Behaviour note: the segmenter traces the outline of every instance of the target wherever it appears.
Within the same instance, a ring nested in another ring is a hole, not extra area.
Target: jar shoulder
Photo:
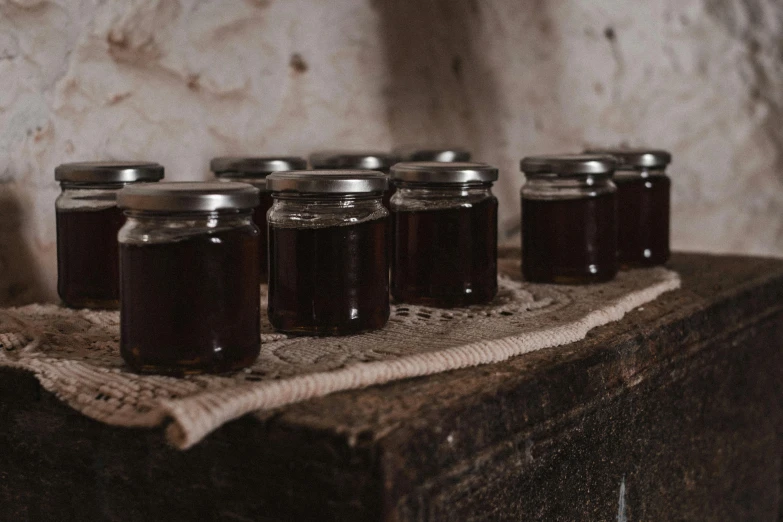
[[[597,197],[616,193],[617,187],[611,179],[591,180],[568,178],[550,178],[538,179],[534,178],[527,180],[520,190],[521,199],[542,199],[553,200]]]
[[[491,189],[490,187],[477,189],[461,190],[402,189],[396,190],[390,201],[391,211],[417,210],[430,210],[454,208],[467,208],[479,205],[498,206],[498,201]]]
[[[250,213],[242,213],[238,215],[224,216],[194,217],[188,218],[179,216],[173,217],[158,216],[154,218],[128,216],[125,223],[118,233],[119,243],[153,244],[180,241],[202,235],[213,235],[233,231],[258,237],[260,233],[258,228],[253,221]]]
[[[116,196],[119,189],[94,188],[96,189],[84,188],[76,190],[72,189],[64,188],[55,201],[55,207],[58,211],[81,210],[97,210],[116,206]]]
[[[386,219],[389,215],[380,198],[360,201],[317,201],[309,200],[305,201],[292,199],[291,200],[275,198],[272,206],[267,214],[267,219],[270,226],[279,226],[308,228],[357,224],[373,220]]]

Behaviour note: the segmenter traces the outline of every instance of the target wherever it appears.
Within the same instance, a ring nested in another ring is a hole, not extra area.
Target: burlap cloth
[[[185,450],[225,423],[253,411],[266,410],[339,391],[500,361],[539,349],[567,344],[583,338],[590,329],[620,319],[626,313],[681,285],[677,273],[661,268],[623,272],[611,283],[583,287],[524,284],[518,280],[519,260],[512,257],[500,259],[499,296],[491,305],[447,310],[401,304],[394,306],[388,326],[381,331],[357,336],[328,338],[290,337],[272,332],[262,306],[262,354],[251,368],[233,375],[177,377],[135,375],[126,369],[118,353],[119,313],[104,311],[73,310],[54,305],[34,305],[0,310],[0,365],[32,371],[43,387],[86,416],[108,424],[131,427],[154,427],[170,420],[166,433],[173,446]]]

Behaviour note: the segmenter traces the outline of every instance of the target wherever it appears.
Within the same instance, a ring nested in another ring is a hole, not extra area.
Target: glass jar
[[[127,221],[119,233],[120,253],[120,340],[121,356],[137,372],[172,374],[218,373],[246,367],[257,358],[260,348],[260,291],[259,232],[252,219],[252,209],[258,205],[258,189],[243,183],[214,182],[210,183],[165,183],[130,186],[119,192],[118,205],[125,210]]]
[[[455,307],[490,302],[497,295],[497,221],[498,202],[490,188],[499,175],[495,167],[479,163],[412,162],[395,164],[391,174],[398,189],[391,201],[395,234],[395,247],[391,262],[392,294],[397,301],[439,307]]]
[[[617,187],[618,209],[618,249],[619,261],[622,268],[645,267],[665,264],[670,256],[670,198],[671,182],[665,170],[671,161],[671,154],[665,150],[643,149],[602,149],[594,152],[612,155],[618,162],[613,181]]]
[[[113,309],[119,307],[119,269],[117,235],[125,220],[121,210],[117,207],[116,195],[119,190],[128,184],[140,182],[153,182],[162,179],[165,169],[157,163],[135,162],[84,162],[63,164],[55,168],[55,180],[60,182],[62,191],[55,204],[56,211],[58,284],[58,294],[66,306],[77,308],[98,308]]]
[[[388,321],[390,310],[389,304],[386,235],[388,212],[380,200],[388,182],[386,174],[366,171],[298,171],[272,174],[266,179],[275,201],[269,215],[270,274],[269,279],[269,318],[274,328],[287,333],[325,336],[353,334],[382,328]]]
[[[521,190],[522,223],[522,273],[527,281],[538,283],[580,284],[607,281],[614,278],[618,270],[616,208],[616,188],[611,179],[616,162],[611,156],[567,154],[555,156],[535,156],[523,158],[521,168],[527,179]]]
[[[261,276],[262,282],[267,282],[268,274],[267,214],[272,205],[272,197],[266,186],[266,177],[273,172],[307,169],[307,163],[305,159],[300,157],[218,157],[211,161],[211,169],[215,176],[222,181],[228,181],[248,183],[259,189],[260,203],[253,212],[253,219],[260,231],[259,254],[261,266]]]
[[[423,161],[446,162],[469,162],[471,159],[471,153],[463,147],[429,147],[425,148],[414,146],[403,146],[394,149],[393,154],[401,161],[413,161],[418,162]]]

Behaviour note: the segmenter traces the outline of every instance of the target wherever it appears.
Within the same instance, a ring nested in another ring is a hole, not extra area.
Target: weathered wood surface
[[[783,520],[781,480],[783,469],[783,260],[682,254],[670,264],[683,275],[684,286],[616,323],[594,330],[584,341],[519,357],[510,361],[336,395],[288,407],[263,418],[251,416],[228,424],[189,452],[167,448],[159,431],[112,428],[87,419],[64,406],[23,372],[0,368],[0,520],[572,520]]]

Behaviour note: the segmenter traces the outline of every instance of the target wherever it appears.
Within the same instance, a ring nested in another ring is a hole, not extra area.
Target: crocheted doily
[[[680,285],[678,274],[662,268],[621,272],[614,282],[589,286],[532,285],[518,281],[519,259],[500,259],[501,272],[514,275],[499,276],[499,295],[491,305],[449,310],[402,304],[394,306],[388,326],[376,332],[356,336],[327,338],[295,337],[274,333],[266,318],[265,295],[262,300],[262,355],[252,367],[232,375],[174,377],[138,375],[128,370],[119,355],[119,312],[73,310],[50,304],[0,309],[0,366],[11,366],[33,372],[44,388],[86,416],[111,425],[153,427],[171,419],[166,435],[174,446],[185,450],[224,423],[256,410],[265,410],[343,390],[360,388],[400,379],[437,373],[459,368],[502,361],[538,349],[567,344],[583,338],[590,329],[619,319],[627,312]]]

